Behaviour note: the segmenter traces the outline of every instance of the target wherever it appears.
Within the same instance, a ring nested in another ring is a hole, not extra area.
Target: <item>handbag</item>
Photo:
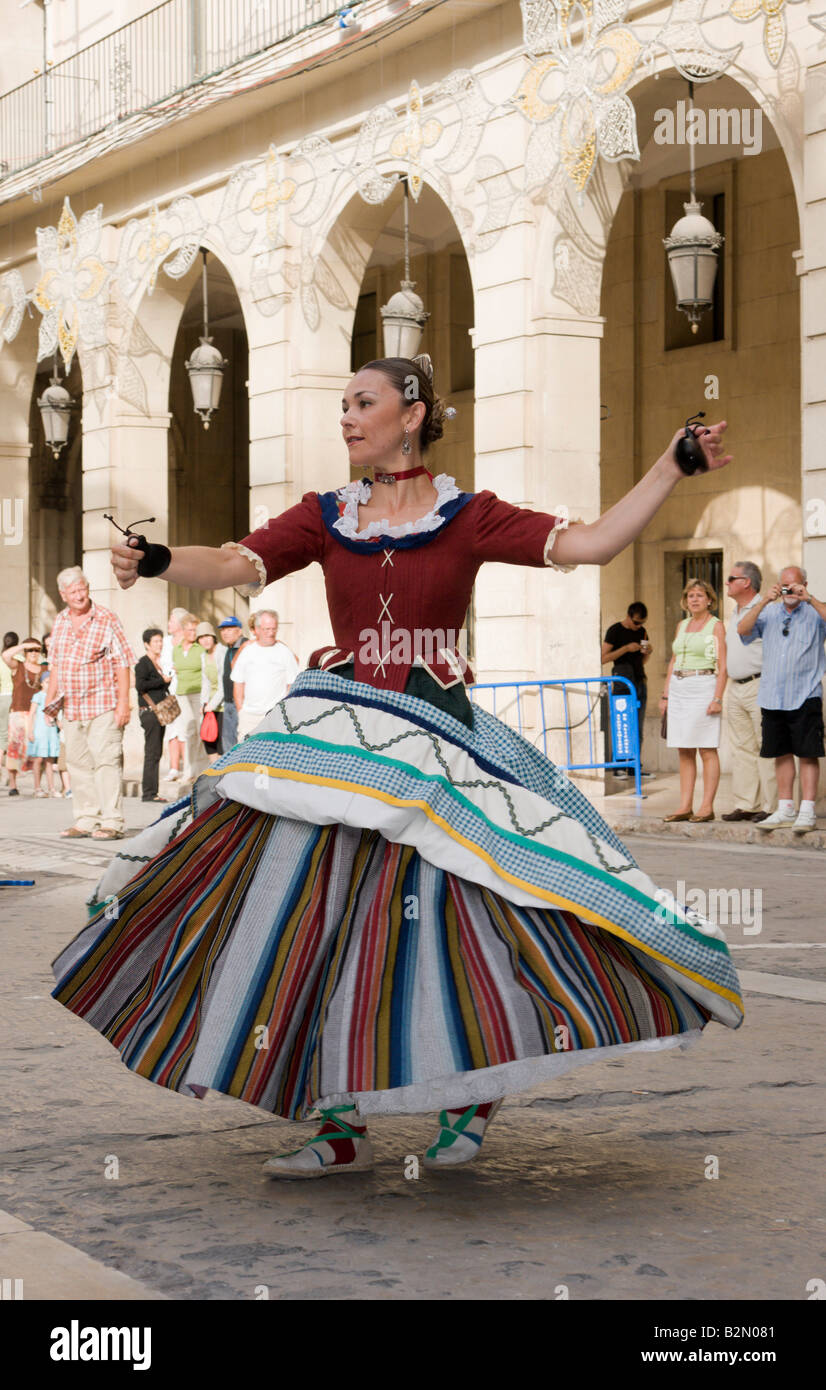
[[[215,742],[218,738],[219,731],[217,717],[214,711],[207,710],[203,717],[200,733],[201,740],[206,743]]]
[[[176,697],[168,694],[162,701],[155,703],[147,693],[143,691],[143,696],[162,726],[166,726],[175,721],[181,715],[181,709]]]

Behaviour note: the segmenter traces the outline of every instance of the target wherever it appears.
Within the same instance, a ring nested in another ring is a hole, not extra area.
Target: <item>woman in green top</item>
[[[206,708],[215,714],[217,723],[217,736],[215,740],[203,740],[210,762],[216,761],[221,753],[221,742],[223,699],[223,665],[226,648],[217,649],[217,637],[214,629],[208,621],[199,623],[196,630],[197,643],[203,648],[205,655],[205,669],[210,688],[210,697]]]
[[[661,713],[667,713],[667,746],[678,748],[681,798],[679,811],[663,818],[668,821],[714,821],[713,803],[720,777],[718,749],[720,740],[722,696],[726,683],[726,649],[724,624],[710,611],[717,604],[717,596],[711,585],[700,579],[690,579],[682,590],[681,607],[689,615],[678,624],[660,705]],[[703,797],[699,812],[695,815],[692,808],[696,778],[696,753],[699,748],[703,769]]]
[[[188,778],[194,780],[204,771],[208,764],[207,755],[200,737],[200,728],[204,710],[211,697],[210,685],[206,670],[205,651],[196,638],[198,619],[194,614],[188,612],[181,620],[182,638],[172,649],[172,660],[177,676],[176,697],[180,706],[184,723],[182,733],[185,745],[185,757],[188,768]]]

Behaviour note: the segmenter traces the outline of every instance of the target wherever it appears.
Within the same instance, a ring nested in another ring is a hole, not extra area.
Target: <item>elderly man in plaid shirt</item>
[[[61,833],[66,838],[118,839],[123,836],[122,785],[122,732],[130,717],[129,698],[130,674],[136,660],[117,615],[91,601],[88,580],[79,566],[61,571],[57,578],[58,591],[66,604],[53,623],[50,646],[50,675],[45,704],[64,694],[63,721],[67,762],[72,781],[75,825]]]

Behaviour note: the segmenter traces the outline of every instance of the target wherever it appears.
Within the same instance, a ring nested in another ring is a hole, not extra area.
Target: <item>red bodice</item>
[[[423,664],[445,689],[460,680],[472,685],[475,676],[458,651],[458,635],[464,623],[476,574],[484,561],[542,567],[551,564],[549,541],[565,523],[551,515],[514,506],[487,492],[461,495],[437,510],[445,519],[437,529],[402,537],[379,536],[372,541],[349,539],[334,528],[342,508],[337,494],[306,493],[300,502],[236,544],[262,559],[268,584],[315,561],[322,566],[335,645],[314,651],[308,665],[329,669],[353,660],[355,680],[399,692],[404,690],[412,664]]]

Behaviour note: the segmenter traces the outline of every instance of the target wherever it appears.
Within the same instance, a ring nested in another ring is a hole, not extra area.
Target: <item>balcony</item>
[[[204,83],[217,74],[335,17],[345,6],[327,0],[167,0],[148,13],[0,97],[0,199],[4,180],[83,142]]]

